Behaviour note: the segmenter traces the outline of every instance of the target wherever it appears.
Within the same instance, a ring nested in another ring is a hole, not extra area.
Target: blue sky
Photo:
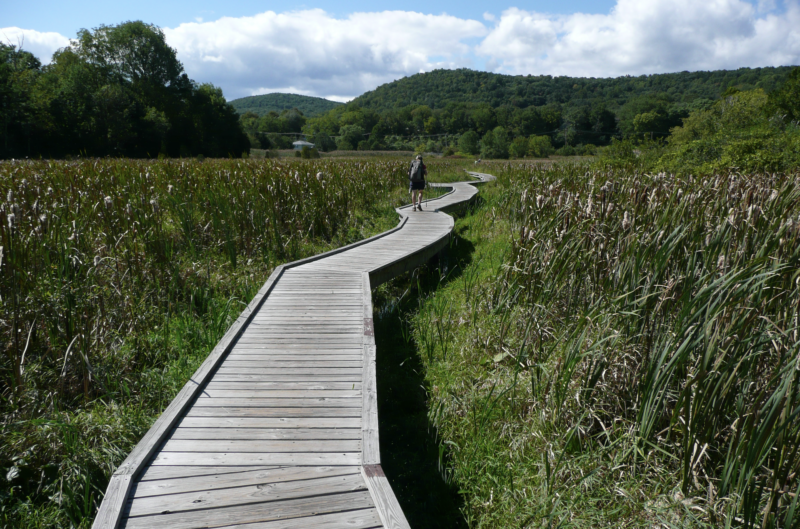
[[[168,43],[175,48],[190,78],[222,87],[228,99],[274,91],[307,94],[345,101],[394,79],[433,69],[464,67],[510,74],[540,74],[597,77],[800,64],[800,0],[566,0],[558,2],[504,0],[492,3],[412,0],[399,5],[379,0],[368,2],[353,0],[322,4],[294,4],[249,0],[235,2],[142,0],[135,2],[30,0],[5,4],[0,12],[0,38],[28,49],[47,63],[54,50],[67,45],[78,29],[139,19],[163,27]]]
[[[92,28],[104,24],[113,24],[128,20],[142,20],[164,27],[175,27],[182,23],[194,21],[197,17],[209,21],[224,17],[237,17],[250,16],[267,11],[281,12],[314,8],[320,8],[337,17],[344,17],[353,12],[389,11],[398,9],[433,14],[445,13],[463,18],[481,19],[486,11],[500,16],[500,11],[493,11],[491,3],[484,2],[446,1],[435,2],[416,0],[399,3],[380,0],[367,2],[355,0],[319,3],[297,3],[249,0],[226,2],[215,0],[180,1],[144,0],[134,2],[128,1],[97,1],[29,0],[25,2],[8,2],[0,13],[0,27],[13,26],[41,31],[54,32],[70,37],[80,28]],[[563,14],[579,12],[590,13],[607,13],[616,2],[607,0],[563,0],[559,2],[545,1],[529,1],[512,5],[527,10]],[[501,10],[511,5],[493,4]]]

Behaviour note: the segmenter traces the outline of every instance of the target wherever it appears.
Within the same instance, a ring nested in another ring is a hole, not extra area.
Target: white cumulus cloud
[[[786,1],[784,13],[764,12],[750,3],[740,0],[710,0],[704,3],[693,0],[620,0],[608,15],[549,15],[512,8],[504,11],[493,29],[475,50],[496,66],[495,71],[522,74],[546,74],[588,77],[604,77],[690,70],[733,69],[743,67],[790,65],[800,63],[800,7],[797,1]]]
[[[336,18],[320,9],[281,13],[267,12],[249,17],[233,18],[225,17],[212,22],[183,24],[173,29],[164,29],[169,43],[175,48],[190,77],[202,81],[210,81],[223,87],[228,98],[275,91],[287,92],[302,87],[305,93],[342,100],[352,98],[383,83],[421,71],[472,65],[472,47],[464,41],[485,36],[488,31],[481,22],[444,15],[428,15],[414,12],[396,11],[352,14],[345,18]]]
[[[54,52],[69,45],[69,39],[58,33],[52,32],[41,32],[30,29],[24,29],[15,27],[0,28],[0,37],[3,43],[13,45],[24,50],[32,53],[44,64],[49,63]]]

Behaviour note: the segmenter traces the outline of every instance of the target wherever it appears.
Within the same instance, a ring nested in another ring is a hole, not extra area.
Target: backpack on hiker
[[[421,160],[413,160],[409,172],[409,177],[412,182],[417,182],[424,181],[424,175],[423,164]]]

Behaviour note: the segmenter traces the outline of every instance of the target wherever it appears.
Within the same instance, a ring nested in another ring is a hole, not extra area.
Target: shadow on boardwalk
[[[383,468],[412,529],[435,528],[464,528],[468,526],[461,512],[463,500],[455,483],[446,484],[439,469],[442,464],[439,441],[434,428],[429,424],[423,367],[413,342],[408,335],[406,317],[418,307],[419,296],[428,294],[444,283],[460,277],[462,269],[470,263],[474,245],[455,234],[444,260],[435,258],[412,274],[404,274],[390,282],[373,294],[375,310],[375,333],[377,349],[377,378],[380,439]]]

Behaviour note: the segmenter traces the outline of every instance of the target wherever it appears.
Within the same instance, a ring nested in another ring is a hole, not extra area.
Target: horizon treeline
[[[57,51],[46,66],[33,54],[12,45],[0,44],[0,158],[91,156],[117,156],[138,158],[162,156],[205,156],[216,157],[239,156],[249,151],[249,142],[240,125],[235,110],[226,102],[221,89],[209,84],[199,84],[188,77],[160,28],[140,21],[135,21],[89,30],[82,29],[70,45]]]
[[[511,76],[468,70],[438,70],[408,77],[382,86],[320,116],[308,117],[296,109],[259,115],[244,113],[240,118],[254,148],[290,148],[293,134],[305,134],[323,150],[408,150],[422,149],[443,152],[449,146],[469,154],[485,153],[514,158],[519,150],[496,149],[492,140],[498,134],[510,145],[515,137],[548,136],[553,149],[567,148],[563,154],[593,154],[591,147],[609,145],[614,138],[664,138],[694,112],[707,111],[727,92],[761,89],[770,94],[783,84],[792,67],[778,67],[706,72],[688,72],[608,79],[537,76]],[[471,133],[463,146],[458,142],[461,136],[470,132],[480,136],[477,142]]]

